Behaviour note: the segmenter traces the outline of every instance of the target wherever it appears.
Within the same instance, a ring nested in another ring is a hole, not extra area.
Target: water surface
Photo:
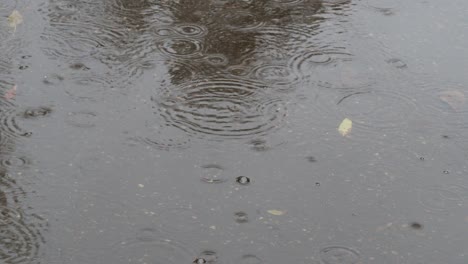
[[[0,146],[0,262],[9,264],[38,263],[96,264],[145,263],[242,263],[249,264],[272,263],[347,264],[381,263],[466,263],[468,191],[468,103],[466,15],[468,4],[459,0],[448,3],[436,1],[266,0],[134,0],[50,0],[26,1],[4,0],[0,6]],[[337,129],[345,118],[351,119],[353,127],[344,137]],[[24,17],[14,28],[7,18],[15,9]]]

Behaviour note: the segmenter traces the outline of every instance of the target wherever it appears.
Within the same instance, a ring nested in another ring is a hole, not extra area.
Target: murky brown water
[[[100,0],[49,0],[27,1],[3,0],[0,4],[0,263],[12,264],[35,263],[97,264],[146,263],[247,264],[276,263],[343,264],[468,263],[468,228],[468,76],[467,2],[459,0],[448,2],[435,1],[245,0]],[[352,120],[352,129],[340,133],[337,129],[345,118]],[[15,9],[22,15],[22,21],[10,17]]]

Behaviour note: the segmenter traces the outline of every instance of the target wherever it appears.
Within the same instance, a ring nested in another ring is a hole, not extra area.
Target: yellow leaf
[[[341,135],[344,136],[348,135],[351,131],[352,127],[352,121],[350,119],[346,118],[340,123],[338,130]]]
[[[268,210],[267,212],[270,214],[277,216],[280,216],[285,214],[285,213],[284,211],[276,210]]]
[[[21,24],[23,21],[23,16],[18,12],[20,11],[14,10],[8,17],[9,26],[14,28],[16,30],[17,25]]]

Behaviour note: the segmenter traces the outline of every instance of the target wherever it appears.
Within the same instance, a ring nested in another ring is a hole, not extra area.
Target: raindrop
[[[248,185],[250,183],[250,179],[248,177],[244,176],[239,176],[236,178],[236,182],[242,185]]]
[[[79,111],[81,112],[70,112],[66,118],[65,122],[73,126],[83,128],[87,128],[94,127],[97,120],[97,115],[93,112],[83,111]]]
[[[332,246],[324,248],[320,251],[320,256],[323,263],[328,264],[354,264],[359,263],[360,258],[360,254],[356,251],[352,249],[346,247],[340,246]]]
[[[74,70],[87,70],[91,69],[84,64],[80,62],[76,62],[78,63],[73,63],[69,65],[70,68]]]
[[[182,35],[191,37],[195,37],[203,35],[207,32],[207,29],[205,27],[193,24],[182,24],[184,25],[179,25],[175,27],[176,32]]]
[[[55,85],[64,80],[65,79],[61,76],[56,74],[52,74],[44,76],[42,82],[47,85]]]
[[[21,157],[11,156],[9,157],[1,160],[1,164],[6,167],[11,168],[15,168],[22,167],[30,163],[29,162],[25,157]]]
[[[423,157],[418,158],[422,161],[424,161],[426,159]]]
[[[270,149],[270,147],[268,146],[266,141],[262,139],[255,139],[253,140],[252,140],[248,143],[251,145],[251,149],[255,151],[260,152],[266,151]]]
[[[204,169],[203,174],[201,178],[202,181],[208,183],[222,183],[227,181],[229,179],[224,175],[223,174],[224,169],[222,166],[214,164],[209,164],[201,166],[202,169]]]
[[[0,132],[2,136],[3,137],[16,138],[19,136],[26,137],[30,137],[32,134],[32,132],[26,132],[22,129],[20,124],[18,124],[18,117],[19,117],[23,116],[15,110],[13,109],[3,109],[1,110],[0,111],[0,122],[2,125],[0,128]]]
[[[412,222],[411,224],[410,222],[410,226],[412,229],[419,230],[423,229],[423,225],[420,223],[416,222]]]
[[[216,263],[218,259],[218,256],[216,252],[212,250],[204,250],[204,251],[200,253],[200,254],[195,260],[193,263],[199,264],[212,263]]]
[[[233,215],[235,216],[235,221],[238,223],[245,223],[249,222],[249,219],[247,213],[240,211],[241,212],[237,212]]]
[[[305,158],[310,162],[313,163],[317,161],[315,157],[311,156],[309,156]]]
[[[192,262],[195,264],[204,264],[208,262],[204,259],[202,258],[197,258]]]
[[[243,255],[240,261],[241,264],[259,264],[263,263],[263,260],[256,256],[252,254],[245,254],[247,255]]]
[[[23,115],[24,118],[34,118],[42,116],[45,116],[51,113],[52,111],[52,109],[48,107],[40,107],[36,108],[31,108],[26,110]]]
[[[320,182],[316,182],[315,185],[318,187],[321,185]]]
[[[395,68],[402,69],[407,67],[406,63],[405,63],[401,60],[396,58],[392,58],[392,59],[387,60],[387,63],[395,67]]]
[[[150,264],[157,263],[171,264],[190,263],[193,257],[193,253],[191,248],[172,240],[155,240],[149,241],[131,240],[123,241],[115,245],[112,254],[105,256],[108,263],[146,263]],[[192,262],[195,263],[204,263],[202,262]]]
[[[444,170],[443,173],[445,174],[449,174],[449,171],[448,170]]]
[[[170,39],[166,39],[157,45],[162,52],[167,55],[177,57],[187,57],[196,56],[200,52],[202,48],[202,44],[198,41],[193,39],[182,39],[174,38]]]

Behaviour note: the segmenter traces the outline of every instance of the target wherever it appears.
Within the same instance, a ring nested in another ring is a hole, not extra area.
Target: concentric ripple
[[[98,118],[97,119],[97,114],[91,111],[79,111],[77,112],[72,112],[68,113],[67,118],[66,116],[65,122],[70,125],[73,126],[81,128],[90,128],[95,126]]]
[[[205,26],[194,24],[179,24],[174,27],[174,30],[179,34],[188,37],[198,37],[202,36],[206,34],[208,30]]]
[[[221,20],[225,23],[226,27],[233,29],[242,30],[250,30],[255,29],[262,26],[264,24],[263,23],[255,14],[244,11],[238,10],[232,11],[231,9],[230,12],[226,12],[222,14],[221,15]]]
[[[27,158],[22,156],[8,155],[9,154],[4,155],[0,154],[0,163],[2,167],[10,169],[22,168],[27,167],[30,163],[30,162]]]
[[[322,51],[309,51],[298,54],[291,58],[287,66],[297,75],[301,78],[307,78],[311,76],[311,72],[317,67],[323,67],[327,66],[331,64],[337,60],[343,59],[351,55],[344,52],[328,50],[330,51]]]
[[[14,109],[1,109],[0,112],[0,135],[3,139],[3,137],[8,138],[13,138],[11,139],[22,137],[29,137],[33,134],[29,131],[26,131],[26,130],[22,128],[18,121],[20,114]]]
[[[112,81],[108,77],[104,75],[100,75],[92,73],[80,74],[69,78],[70,83],[65,86],[65,92],[71,97],[75,99],[95,101],[102,100],[109,95],[114,87]]]
[[[283,123],[287,112],[285,102],[278,98],[267,95],[265,91],[269,88],[259,83],[241,80],[214,79],[216,80],[202,80],[186,84],[169,91],[162,97],[157,99],[160,113],[167,123],[191,134],[203,137],[207,136],[229,138],[239,138],[265,134],[280,127]]]
[[[37,226],[36,218],[32,216],[25,216],[20,206],[21,202],[25,197],[25,193],[9,175],[1,172],[0,177],[0,263],[31,263],[34,259],[38,257],[40,244],[44,241]]]
[[[358,92],[349,94],[341,97],[337,102],[337,104],[341,113],[349,118],[359,127],[368,131],[397,129],[402,125],[408,122],[408,117],[413,113],[416,108],[414,100],[406,96],[395,91],[369,91],[367,92]]]
[[[9,214],[4,215],[0,212],[0,261],[3,263],[29,263],[38,257],[41,238],[32,227],[20,219],[17,219],[15,214],[12,219]]]
[[[329,246],[331,247],[326,247],[320,250],[320,257],[323,263],[326,264],[355,264],[360,263],[360,254],[356,251],[350,248],[345,247],[341,246]]]
[[[200,52],[202,51],[202,43],[199,41],[194,39],[176,38],[168,38],[158,43],[158,47],[161,52],[166,55],[172,57],[197,57],[201,56]]]
[[[217,183],[223,183],[227,181],[228,179],[227,175],[223,173],[225,169],[221,166],[216,164],[206,164],[201,166],[202,170],[202,171],[201,179],[203,182],[216,184]]]
[[[299,81],[299,77],[295,73],[291,71],[291,68],[283,65],[266,65],[258,67],[254,70],[254,74],[256,79],[269,84],[276,86],[281,86],[287,90],[291,90],[290,86],[291,87]]]
[[[138,143],[148,147],[167,151],[176,150],[180,150],[185,149],[189,147],[191,143],[190,137],[184,132],[174,127],[170,126],[156,124],[152,125],[147,124],[143,131],[142,131],[136,136],[129,139],[130,141]]]
[[[124,241],[113,246],[113,254],[108,255],[106,262],[118,264],[140,264],[145,263],[150,264],[154,263],[169,264],[192,263],[195,253],[188,247],[180,243],[167,239],[147,239],[141,240],[139,239]]]

